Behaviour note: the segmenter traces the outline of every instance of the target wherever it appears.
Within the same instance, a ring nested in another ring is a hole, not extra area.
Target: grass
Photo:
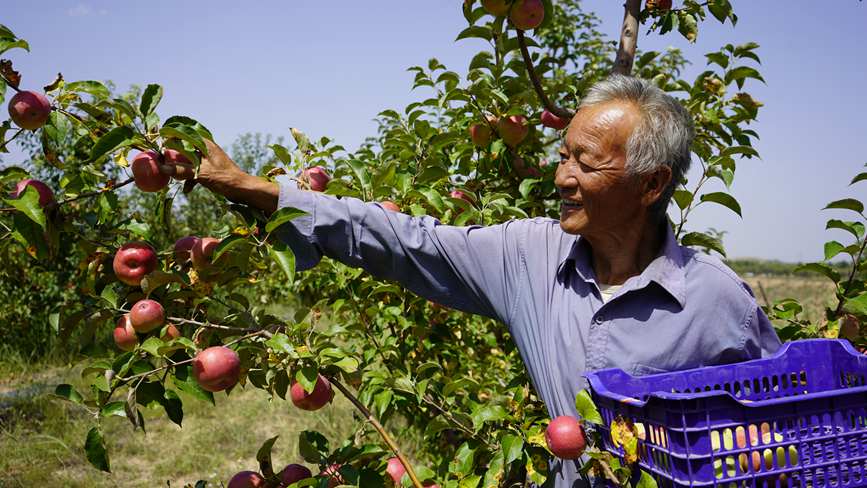
[[[276,469],[292,462],[301,462],[297,452],[297,434],[303,430],[318,430],[335,445],[352,435],[351,406],[338,394],[333,405],[318,412],[305,412],[280,399],[272,400],[266,392],[250,387],[233,392],[231,396],[217,395],[217,406],[184,397],[185,416],[182,429],[170,422],[162,411],[146,411],[146,434],[134,430],[125,418],[115,417],[104,420],[113,474],[98,472],[87,463],[82,447],[85,435],[95,422],[83,408],[47,394],[59,383],[80,384],[78,367],[58,367],[58,358],[37,365],[16,355],[0,352],[0,448],[0,488],[43,486],[86,487],[146,487],[161,486],[180,487],[204,478],[212,486],[220,486],[235,472],[246,469],[258,470],[255,454],[262,442],[275,435],[281,436],[272,452]],[[745,277],[762,304],[762,288],[770,302],[789,297],[798,299],[805,307],[805,313],[814,320],[821,317],[823,307],[833,302],[833,286],[825,279],[800,276],[755,275]],[[9,392],[22,390],[35,394],[12,399]]]
[[[275,435],[281,435],[272,452],[276,470],[291,462],[302,462],[297,453],[297,434],[303,430],[317,430],[334,443],[339,443],[354,432],[347,430],[355,424],[345,420],[351,416],[351,406],[339,396],[333,405],[317,412],[305,412],[278,398],[272,401],[267,393],[250,387],[233,392],[231,396],[217,395],[217,406],[184,397],[185,415],[182,429],[170,422],[161,410],[146,411],[146,433],[135,431],[125,418],[115,417],[103,420],[112,468],[112,474],[99,472],[88,464],[82,448],[86,433],[93,425],[93,420],[83,408],[47,394],[10,401],[8,397],[10,389],[42,384],[46,390],[54,389],[51,385],[77,379],[76,371],[65,368],[35,370],[33,376],[19,375],[10,383],[7,376],[0,383],[0,487],[62,486],[67,487],[142,487],[165,486],[180,487],[204,478],[212,486],[222,486],[234,472],[246,469],[258,470],[255,454],[262,442]]]

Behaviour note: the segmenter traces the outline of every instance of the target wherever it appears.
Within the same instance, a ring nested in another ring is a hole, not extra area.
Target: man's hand
[[[247,204],[269,213],[276,211],[279,188],[276,184],[246,173],[215,143],[209,140],[204,140],[208,150],[208,156],[202,156],[197,176],[194,179],[194,168],[189,164],[165,161],[161,167],[161,171],[179,180],[188,180],[184,191],[190,191],[195,183],[201,184],[213,192],[221,195],[232,201]]]

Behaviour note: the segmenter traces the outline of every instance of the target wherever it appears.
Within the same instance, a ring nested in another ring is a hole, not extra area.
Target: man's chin
[[[581,226],[575,222],[571,222],[569,219],[565,219],[561,218],[560,221],[560,225],[561,229],[566,233],[570,234],[577,235],[581,233]]]

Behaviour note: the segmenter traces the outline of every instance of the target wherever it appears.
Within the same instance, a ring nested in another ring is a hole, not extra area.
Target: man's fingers
[[[179,180],[187,180],[194,177],[195,173],[195,170],[193,166],[189,164],[179,163],[174,163],[170,164],[164,164],[160,165],[160,172]]]

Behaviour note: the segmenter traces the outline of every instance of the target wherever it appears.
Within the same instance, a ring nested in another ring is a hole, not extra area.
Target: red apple
[[[265,480],[259,473],[251,471],[243,471],[234,475],[229,482],[227,488],[261,488],[265,486]]]
[[[328,479],[328,488],[333,488],[339,485],[345,484],[345,481],[339,471],[342,465],[338,464],[331,464],[323,470],[319,475]]]
[[[160,171],[158,161],[160,156],[156,152],[148,150],[140,153],[134,157],[131,166],[135,184],[141,191],[148,192],[159,192],[169,184],[170,176],[165,174]]]
[[[577,418],[569,416],[559,416],[551,421],[545,432],[545,437],[549,450],[556,456],[562,459],[578,459],[584,452],[586,445],[586,441],[584,432]]]
[[[199,238],[195,236],[186,236],[176,241],[174,245],[174,258],[176,263],[184,263],[190,260],[192,248]]]
[[[395,486],[400,486],[402,477],[405,473],[405,469],[403,465],[397,457],[393,457],[388,460],[387,468],[386,471],[390,476],[393,481]]]
[[[43,126],[48,120],[51,110],[51,103],[43,94],[32,91],[20,91],[11,98],[8,107],[10,116],[16,125],[26,130],[36,130]]]
[[[860,333],[859,319],[851,314],[844,314],[840,321],[838,336],[839,337],[853,341],[859,337]]]
[[[132,326],[137,332],[146,333],[158,328],[162,327],[165,322],[165,312],[162,306],[159,302],[149,299],[140,300],[134,304],[129,313]]]
[[[401,211],[399,206],[393,202],[391,201],[382,201],[384,202],[380,202],[380,206],[385,209],[394,212],[399,212]]]
[[[330,177],[325,169],[320,166],[308,168],[302,172],[302,179],[308,182],[311,190],[319,192],[325,191],[330,180]]]
[[[542,125],[551,128],[559,130],[566,128],[569,124],[570,120],[566,118],[562,118],[552,113],[546,109],[542,112],[541,117],[541,121]]]
[[[212,346],[198,353],[193,362],[193,376],[203,389],[212,392],[222,391],[235,385],[238,381],[240,374],[240,358],[236,352],[224,346]]]
[[[477,124],[473,124],[468,128],[472,142],[479,147],[487,147],[489,144],[491,139],[492,133],[491,127],[485,123],[481,123]]]
[[[221,240],[213,237],[205,237],[200,239],[197,239],[191,249],[191,256],[194,267],[198,269],[208,269],[211,265],[211,258],[217,246],[220,244]]]
[[[518,176],[522,178],[534,177],[535,178],[541,176],[541,172],[535,167],[527,164],[523,158],[519,156],[514,156],[512,164],[513,168]]]
[[[510,14],[510,18],[514,26],[518,29],[525,30],[534,29],[542,23],[545,14],[542,0],[517,0],[512,7]]]
[[[40,207],[45,207],[50,203],[55,201],[54,195],[52,191],[44,182],[34,179],[24,179],[17,184],[15,190],[12,194],[13,198],[19,198],[28,186],[34,188],[38,193],[39,197],[38,201]]]
[[[281,482],[280,487],[286,487],[301,480],[307,479],[312,477],[312,472],[305,466],[298,464],[288,464],[280,473],[280,480]]]
[[[507,0],[482,0],[481,4],[486,11],[490,14],[496,16],[504,16],[508,14],[510,6]]]
[[[646,0],[646,9],[651,10],[655,10],[666,11],[671,9],[672,5],[672,0]]]
[[[134,349],[138,343],[136,332],[132,326],[129,318],[129,314],[124,314],[117,322],[113,332],[113,337],[118,348],[124,351],[130,351]]]
[[[182,335],[179,329],[173,324],[168,324],[168,325],[163,333],[160,337],[162,341],[168,341],[173,340],[178,338]]]
[[[501,118],[498,122],[498,131],[500,136],[507,146],[514,147],[518,145],[527,137],[529,130],[526,117],[522,115],[512,115],[512,116]]]
[[[294,405],[304,410],[312,411],[320,409],[332,400],[333,396],[333,391],[329,381],[321,375],[318,375],[313,391],[308,393],[301,384],[293,380],[291,386],[291,399]]]
[[[131,286],[139,286],[143,277],[157,268],[157,256],[155,251],[147,244],[140,242],[132,242],[124,245],[119,249],[115,255],[113,262],[113,268],[116,275],[119,280],[124,283]]]

